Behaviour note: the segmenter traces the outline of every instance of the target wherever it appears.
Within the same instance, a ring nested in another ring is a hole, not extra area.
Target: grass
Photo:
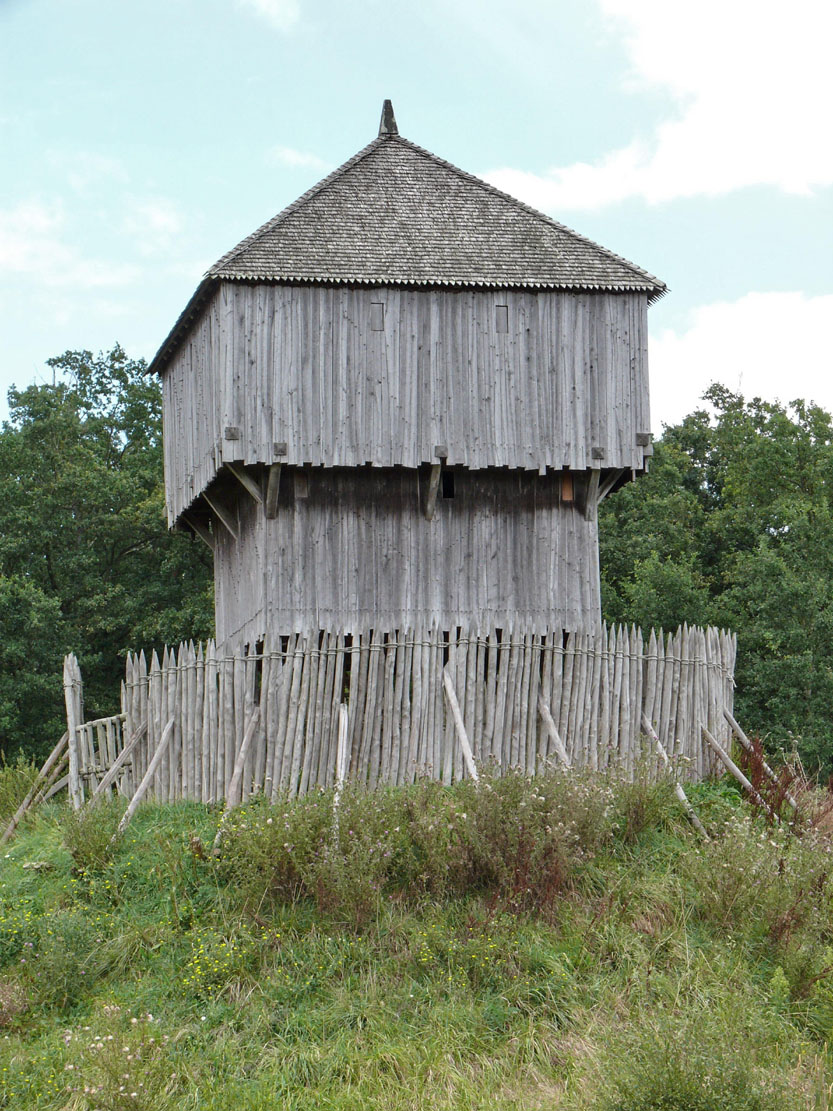
[[[0,854],[0,1107],[100,1111],[308,1109],[563,1109],[567,1111],[765,1111],[833,1107],[833,1072],[827,1046],[833,1027],[833,881],[829,840],[810,832],[800,837],[767,826],[724,784],[700,784],[691,795],[715,838],[708,845],[695,840],[667,784],[629,786],[612,777],[554,773],[531,781],[515,776],[445,789],[429,783],[373,794],[345,793],[335,829],[329,794],[270,806],[252,799],[228,820],[217,859],[210,853],[220,814],[198,805],[144,806],[114,848],[107,848],[120,808],[105,805],[76,818],[62,805],[42,806]]]

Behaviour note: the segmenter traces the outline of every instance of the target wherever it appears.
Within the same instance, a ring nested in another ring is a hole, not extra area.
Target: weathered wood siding
[[[448,446],[448,462],[475,469],[503,467],[543,472],[548,468],[643,468],[647,448],[636,437],[649,430],[646,294],[382,289],[225,283],[220,288],[164,373],[165,467],[169,516],[172,523],[212,480],[225,460],[267,464],[276,458],[275,445],[287,445],[283,461],[291,465],[414,467],[433,460],[436,445]]]
[[[514,472],[455,472],[453,498],[439,498],[432,521],[422,515],[428,477],[425,471],[308,468],[300,474],[289,469],[283,475],[277,519],[271,520],[242,490],[234,508],[240,539],[218,527],[214,557],[217,640],[225,644],[254,643],[263,637],[326,629],[350,632],[436,626],[445,630],[459,625],[486,630],[501,627],[543,634],[556,629],[593,631],[601,625],[596,521],[575,505],[559,505],[560,476]]]

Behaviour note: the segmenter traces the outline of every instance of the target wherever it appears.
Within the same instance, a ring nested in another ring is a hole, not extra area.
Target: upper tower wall
[[[437,447],[447,451],[447,465],[527,469],[643,468],[648,451],[647,292],[471,289],[331,286],[242,282],[221,281],[164,368],[165,468],[169,518],[174,522],[212,481],[224,463],[267,464],[279,460],[290,465],[408,467],[434,461]]]

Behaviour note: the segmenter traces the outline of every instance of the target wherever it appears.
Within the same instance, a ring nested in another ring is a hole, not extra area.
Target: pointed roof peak
[[[399,134],[391,99],[384,99],[378,135],[379,138],[395,136]]]

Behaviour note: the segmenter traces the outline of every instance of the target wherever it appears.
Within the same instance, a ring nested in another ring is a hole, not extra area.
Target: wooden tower
[[[370,144],[212,266],[151,364],[163,380],[166,490],[169,522],[199,534],[214,550],[217,640],[231,647],[296,632],[466,627],[475,632],[507,627],[537,633],[595,630],[601,623],[596,505],[606,494],[645,469],[650,452],[646,307],[666,290],[659,279],[398,135],[390,102],[385,102],[379,134]]]

